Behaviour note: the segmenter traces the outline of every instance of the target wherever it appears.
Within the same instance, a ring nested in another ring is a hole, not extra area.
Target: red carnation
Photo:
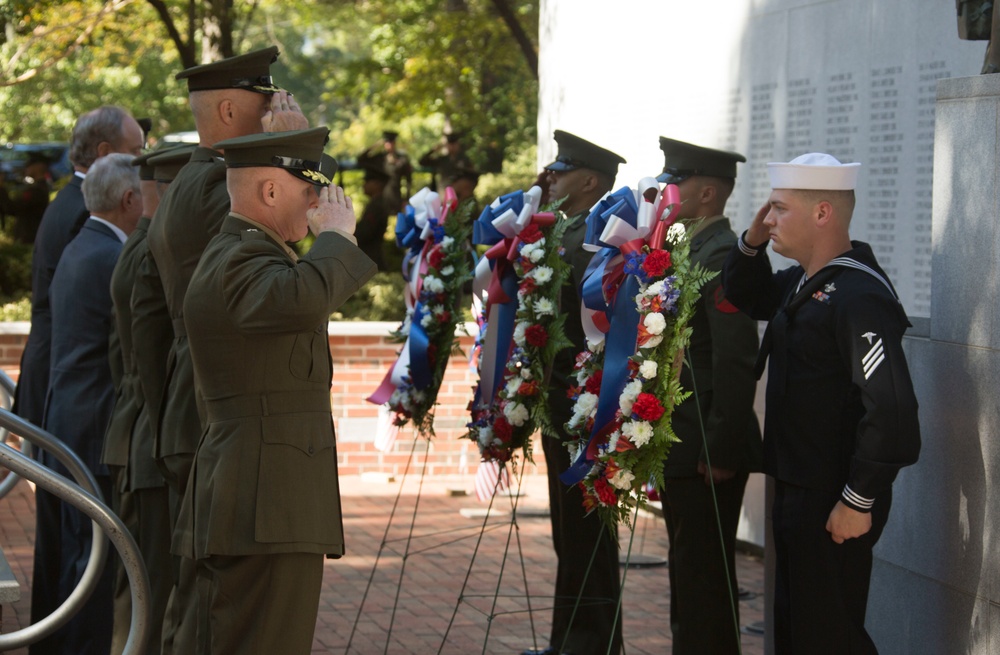
[[[438,245],[431,250],[428,255],[428,262],[429,266],[437,270],[441,269],[444,258],[444,253],[440,246]]]
[[[594,479],[594,490],[600,502],[605,505],[616,505],[617,501],[617,496],[614,490],[605,477],[598,477]]]
[[[438,319],[439,323],[446,324],[451,320],[451,316],[449,311],[443,311],[438,315]]]
[[[590,377],[585,381],[585,388],[587,392],[597,395],[599,395],[600,391],[603,374],[603,370],[598,370]]]
[[[437,346],[432,343],[428,345],[427,352],[428,362],[432,364],[437,361]]]
[[[548,340],[548,334],[544,327],[540,325],[532,325],[526,329],[525,336],[526,342],[537,348],[541,348],[545,346]]]
[[[519,286],[520,291],[524,292],[526,294],[530,294],[534,292],[537,286],[535,281],[533,277],[528,277],[523,279]]]
[[[504,416],[499,416],[495,421],[493,427],[495,436],[500,439],[501,442],[506,443],[510,442],[512,435],[512,426],[506,419]]]
[[[640,393],[633,405],[632,409],[632,413],[640,419],[646,421],[655,421],[662,417],[665,410],[659,400],[653,394],[647,393]]]
[[[530,380],[532,381],[522,382],[518,389],[518,395],[527,396],[535,396],[538,392],[539,386],[536,380]]]
[[[663,250],[654,250],[645,257],[642,268],[647,275],[651,277],[659,277],[664,275],[671,265],[671,257],[669,251]]]
[[[541,239],[544,236],[537,224],[530,223],[522,229],[518,236],[523,243],[534,243]]]

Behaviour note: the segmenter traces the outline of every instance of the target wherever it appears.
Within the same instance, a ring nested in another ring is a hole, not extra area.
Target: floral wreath
[[[478,264],[474,286],[474,299],[487,298],[477,313],[480,333],[477,343],[477,366],[480,376],[469,407],[471,416],[466,436],[478,445],[483,462],[505,464],[520,450],[527,461],[532,461],[530,436],[538,429],[548,433],[550,427],[545,372],[559,351],[572,345],[564,331],[565,316],[558,311],[560,288],[570,278],[571,268],[563,258],[562,237],[572,220],[548,211],[538,211],[541,188],[533,187],[527,192],[517,192],[500,197],[485,209],[475,227],[474,243],[492,245]]]
[[[575,404],[566,430],[579,438],[566,444],[575,467],[563,474],[562,480],[580,485],[586,510],[597,511],[606,524],[630,523],[636,504],[645,505],[648,487],[663,488],[663,463],[677,438],[671,427],[672,409],[689,395],[679,384],[680,363],[691,333],[689,325],[703,284],[717,275],[689,261],[690,236],[682,224],[672,222],[680,202],[676,186],[669,186],[660,194],[652,178],[640,182],[641,193],[625,188],[606,198],[588,216],[588,243],[602,245],[607,266],[597,268],[584,284],[586,305],[586,286],[599,288],[606,303],[616,291],[615,306],[585,313],[588,349],[578,354],[574,371],[577,384],[568,391]],[[616,346],[610,335],[620,326],[627,335],[624,358],[607,352]],[[602,389],[609,420],[599,426],[599,407]],[[621,379],[617,386],[607,384],[608,371],[618,369]],[[658,202],[646,200],[655,187]],[[622,229],[622,221],[632,226],[632,231]],[[627,237],[614,239],[616,229]],[[606,348],[604,331],[609,335]]]
[[[453,189],[448,186],[443,197],[425,187],[412,197],[404,212],[397,216],[396,233],[397,246],[408,249],[402,266],[407,283],[405,297],[407,312],[400,326],[390,334],[391,341],[405,344],[380,386],[367,400],[376,404],[386,404],[394,414],[393,425],[401,427],[410,422],[420,434],[433,436],[434,408],[447,364],[452,354],[461,352],[455,330],[460,324],[460,308],[464,286],[472,276],[469,242],[471,235],[471,205],[459,206]]]

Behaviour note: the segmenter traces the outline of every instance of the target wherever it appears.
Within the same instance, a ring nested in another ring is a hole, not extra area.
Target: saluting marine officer
[[[323,554],[337,559],[345,553],[330,393],[332,367],[327,334],[329,315],[376,273],[375,264],[358,248],[352,235],[356,222],[352,203],[341,188],[328,186],[337,166],[323,151],[328,129],[318,129],[248,136],[215,144],[225,155],[232,209],[193,273],[183,306],[197,390],[205,405],[207,426],[198,446],[174,544],[175,549],[198,561],[199,653],[221,655],[248,653],[307,654],[311,651],[323,572]],[[300,259],[286,243],[303,239],[310,230],[317,236],[312,249]]]
[[[166,362],[166,381],[155,407],[150,406],[154,433],[154,452],[169,487],[174,516],[186,483],[202,423],[197,406],[182,310],[182,304],[190,277],[209,239],[216,234],[229,209],[222,153],[210,146],[226,139],[273,130],[278,131],[305,127],[308,123],[292,97],[272,83],[270,67],[278,56],[278,48],[272,47],[187,69],[177,74],[177,78],[187,81],[190,103],[199,137],[199,146],[162,198],[146,239],[151,256],[139,273],[133,298],[134,310],[133,336],[136,348],[148,359],[146,369],[154,372]],[[193,564],[181,558],[163,636],[166,652],[189,653],[193,642],[194,573]],[[141,380],[154,393],[163,380]],[[169,326],[169,351],[161,340],[165,326]]]

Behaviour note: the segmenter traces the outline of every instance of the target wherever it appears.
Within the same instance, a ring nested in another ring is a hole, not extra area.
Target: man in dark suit
[[[126,236],[134,229],[142,210],[140,183],[130,155],[113,154],[96,161],[81,189],[91,216],[64,252],[51,283],[52,337],[50,381],[42,426],[66,443],[79,456],[95,476],[105,498],[110,497],[110,478],[107,468],[100,463],[101,448],[115,398],[109,363],[109,339],[112,309],[110,279]],[[112,567],[107,563],[97,589],[82,610],[65,626],[51,637],[45,652],[104,655],[110,647]],[[90,555],[93,524],[82,512],[62,503],[61,512],[58,603],[64,601],[74,589]],[[46,452],[42,462],[60,473],[69,474]]]
[[[574,347],[557,353],[551,374],[549,395],[554,436],[543,436],[542,444],[547,466],[553,543],[558,559],[550,646],[540,652],[550,655],[566,652],[576,655],[618,654],[621,649],[621,616],[616,610],[620,593],[618,543],[596,513],[586,514],[578,486],[565,487],[558,476],[570,467],[570,457],[564,443],[571,439],[564,427],[572,414],[572,403],[566,392],[575,381],[572,374],[576,354],[585,349],[585,339],[580,316],[580,287],[592,254],[583,249],[587,215],[594,204],[612,190],[619,165],[626,161],[616,154],[570,133],[556,129],[554,137],[558,145],[558,157],[547,167],[550,199],[563,201],[559,208],[574,223],[564,232],[563,241],[567,260],[572,266],[572,285],[564,286],[561,296],[561,311],[566,315],[565,332]]]
[[[271,130],[287,130],[307,126],[307,121],[292,96],[272,84],[269,67],[277,59],[279,49],[272,47],[184,70],[176,78],[187,81],[191,107],[199,137],[199,147],[163,196],[146,238],[151,258],[140,270],[132,302],[138,305],[132,321],[135,349],[144,351],[143,358],[168,362],[162,405],[149,415],[154,421],[154,452],[171,492],[172,520],[176,523],[176,510],[185,488],[202,422],[197,406],[181,305],[191,276],[209,239],[216,234],[229,209],[222,154],[210,145],[226,139]],[[178,564],[178,576],[163,630],[165,652],[192,653],[194,634],[194,564],[182,558]],[[167,345],[160,339],[166,321],[171,327],[172,341]],[[162,381],[140,380],[143,386],[153,388]],[[162,365],[151,365],[148,369],[160,369]]]
[[[224,655],[259,653],[310,654],[323,572],[323,554],[336,558],[345,554],[337,472],[337,457],[330,402],[331,364],[327,334],[329,315],[376,273],[376,266],[357,246],[352,235],[356,222],[353,206],[340,187],[328,187],[337,165],[322,151],[328,132],[327,128],[248,136],[215,144],[225,155],[233,210],[207,248],[192,277],[183,306],[197,389],[206,411],[207,425],[198,446],[174,547],[197,560],[200,625],[198,654]],[[300,259],[287,243],[302,240],[310,230],[317,237],[311,250]]]
[[[81,187],[88,169],[100,158],[112,153],[139,155],[144,143],[144,135],[139,123],[120,107],[104,106],[82,115],[78,120],[72,133],[69,157],[74,166],[74,175],[46,209],[36,235],[32,260],[32,296],[31,329],[22,356],[13,410],[17,415],[34,424],[41,426],[49,380],[52,323],[49,289],[57,265],[66,246],[80,230],[89,213],[85,207]],[[32,585],[31,616],[33,623],[42,620],[58,607],[58,570],[46,566],[59,561],[59,537],[58,533],[60,502],[52,495],[39,488],[36,492],[36,538]],[[44,641],[31,647],[32,654],[44,652]]]
[[[745,486],[750,471],[760,471],[762,455],[760,429],[753,407],[756,385],[754,366],[758,344],[756,322],[727,302],[718,276],[704,285],[690,325],[692,333],[680,379],[683,388],[693,394],[673,410],[672,427],[681,441],[673,445],[664,466],[663,512],[669,537],[670,612],[674,655],[724,655],[740,653],[735,552],[736,535]],[[678,186],[682,203],[677,218],[685,224],[691,237],[690,259],[710,271],[718,272],[737,238],[723,212],[734,187],[738,162],[745,162],[744,156],[661,137],[660,146],[665,158],[664,172],[657,180]]]
[[[145,401],[138,378],[132,336],[131,296],[139,264],[145,251],[145,240],[150,221],[158,206],[160,194],[189,159],[194,146],[183,146],[170,149],[149,152],[132,161],[138,167],[142,188],[143,214],[121,251],[111,279],[111,292],[114,310],[110,345],[110,365],[115,388],[115,405],[104,442],[102,462],[108,466],[112,477],[113,506],[137,543],[150,578],[152,615],[147,653],[159,654],[162,621],[172,583],[172,567],[169,549],[171,527],[165,482],[152,456],[152,441]],[[128,578],[123,566],[116,566],[114,602],[114,628],[111,654],[117,655],[122,652],[128,636],[132,609]]]

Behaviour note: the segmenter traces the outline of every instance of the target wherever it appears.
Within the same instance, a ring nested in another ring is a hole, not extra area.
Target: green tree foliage
[[[276,43],[282,52],[273,74],[278,83],[293,92],[313,124],[331,126],[330,153],[349,161],[379,138],[384,128],[399,131],[399,145],[415,161],[439,142],[445,129],[465,132],[464,144],[476,165],[485,172],[476,194],[485,203],[500,193],[528,186],[535,178],[538,0],[184,0],[0,0],[0,112],[0,142],[67,140],[78,115],[102,104],[121,104],[138,117],[152,117],[154,141],[167,133],[194,129],[184,87],[173,74],[191,65]],[[363,205],[359,174],[350,170],[341,177],[345,187]],[[413,191],[425,185],[430,177],[418,171]]]

